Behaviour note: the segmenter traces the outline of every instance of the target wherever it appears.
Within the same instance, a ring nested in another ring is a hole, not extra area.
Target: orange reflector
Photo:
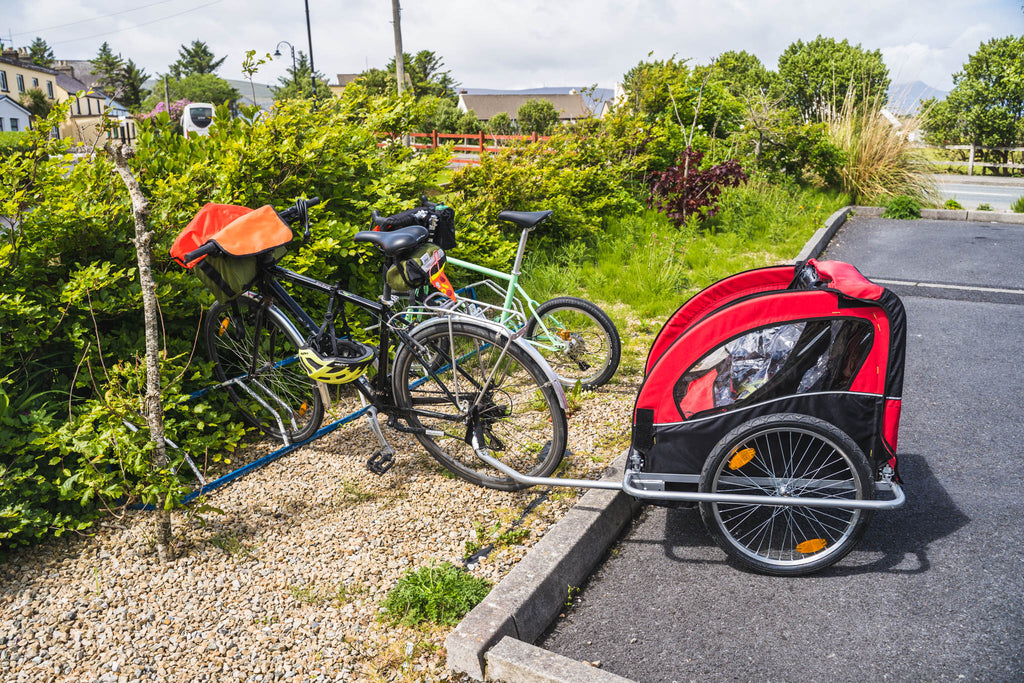
[[[817,538],[819,539],[811,539],[800,543],[795,547],[796,551],[805,554],[809,554],[821,551],[828,545],[825,539]]]
[[[737,452],[729,461],[728,465],[731,470],[739,469],[752,460],[756,454],[754,448],[747,448]]]
[[[225,318],[220,325],[219,328],[218,336],[223,336],[226,332],[230,322],[230,318]]]
[[[558,336],[563,340],[568,341],[572,336],[571,332],[567,329],[564,329],[557,331]]]
[[[308,409],[308,405],[305,401],[300,407],[298,412],[299,416],[299,417],[303,417]]]

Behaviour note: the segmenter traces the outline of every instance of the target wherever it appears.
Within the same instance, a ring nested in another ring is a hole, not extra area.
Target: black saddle
[[[356,233],[353,238],[353,242],[367,242],[373,244],[387,256],[400,257],[409,252],[426,241],[428,236],[428,230],[422,226],[414,225],[387,232],[379,231],[361,231]]]

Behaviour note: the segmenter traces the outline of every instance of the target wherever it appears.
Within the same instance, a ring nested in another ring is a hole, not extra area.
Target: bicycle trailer
[[[652,344],[635,405],[630,449],[622,483],[532,478],[520,478],[524,483],[618,489],[647,502],[665,505],[699,505],[701,516],[711,536],[739,565],[778,576],[810,573],[838,561],[857,544],[875,510],[898,508],[906,500],[898,479],[896,455],[905,352],[906,320],[903,304],[894,293],[866,279],[855,267],[841,261],[810,262],[749,270],[721,280],[692,297],[669,318]]]

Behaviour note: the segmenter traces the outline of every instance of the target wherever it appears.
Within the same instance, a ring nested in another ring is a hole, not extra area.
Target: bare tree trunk
[[[132,205],[135,231],[134,245],[136,249],[144,311],[146,358],[146,391],[144,399],[144,410],[151,441],[154,445],[152,465],[162,468],[168,465],[164,430],[159,367],[159,325],[156,296],[151,264],[151,247],[153,236],[146,223],[149,211],[148,202],[142,193],[139,183],[129,168],[125,154],[125,147],[108,142],[105,147],[128,190]],[[172,531],[170,511],[166,507],[166,494],[162,494],[158,503],[154,527],[157,554],[160,561],[164,563],[173,559]]]

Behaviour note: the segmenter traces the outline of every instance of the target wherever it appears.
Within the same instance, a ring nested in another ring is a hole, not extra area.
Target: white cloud
[[[402,25],[405,52],[429,49],[441,56],[457,81],[469,86],[518,88],[545,85],[611,85],[652,50],[656,59],[676,55],[703,63],[726,50],[747,50],[773,69],[782,50],[797,40],[812,40],[820,34],[882,51],[895,81],[920,80],[945,90],[951,86],[951,77],[981,42],[999,36],[1024,33],[1024,19],[1019,0],[987,0],[976,4],[950,0],[862,0],[856,3],[834,0],[719,0],[716,4],[691,0],[636,0],[627,3],[608,0],[566,0],[556,3],[538,0],[403,0]],[[154,4],[151,0],[24,0],[1,0],[5,6],[0,23],[0,40],[12,33],[15,45],[26,45],[38,34],[52,45],[58,57],[89,59],[105,39],[115,51],[134,60],[151,74],[165,71],[176,58],[180,45],[203,39],[217,56],[228,56],[219,75],[239,79],[244,51],[272,52],[279,41],[286,40],[304,52],[308,52],[304,6],[297,0],[176,0]],[[329,77],[386,64],[394,53],[391,4],[383,0],[310,0],[315,66]],[[263,67],[256,80],[275,83],[291,63],[286,46],[283,57]]]

